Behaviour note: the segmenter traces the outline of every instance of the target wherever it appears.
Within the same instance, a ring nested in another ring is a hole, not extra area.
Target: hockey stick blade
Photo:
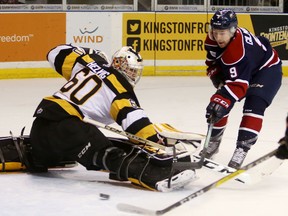
[[[254,184],[262,180],[267,176],[271,175],[275,170],[281,166],[284,161],[279,159],[275,157],[269,159],[261,166],[257,167],[256,171],[254,169],[250,171],[252,172],[246,172],[241,174],[236,178],[234,180],[241,183],[246,184]],[[227,175],[236,171],[236,169],[230,167],[219,163],[215,161],[205,158],[203,165],[204,168],[213,172],[216,172],[222,175]],[[193,157],[199,160],[201,156],[195,155],[193,155]]]
[[[136,206],[128,204],[120,203],[117,206],[118,210],[145,215],[162,215],[174,209],[195,198],[211,190],[212,189],[217,187],[241,174],[250,169],[265,161],[274,156],[277,150],[277,149],[274,150],[261,157],[230,174],[196,191],[182,199],[161,210],[151,210]]]

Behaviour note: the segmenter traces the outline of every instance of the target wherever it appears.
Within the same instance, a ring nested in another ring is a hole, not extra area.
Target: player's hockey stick
[[[274,150],[261,157],[230,174],[196,191],[182,199],[161,210],[152,210],[128,204],[123,203],[119,203],[117,206],[118,210],[126,212],[135,213],[145,215],[162,215],[172,210],[193,199],[207,192],[212,189],[217,187],[221,185],[227,181],[233,179],[237,176],[261,163],[274,156],[277,150],[277,149]]]
[[[213,126],[214,124],[213,123],[209,123],[208,125],[208,129],[206,137],[201,154],[199,161],[195,162],[191,162],[193,163],[191,165],[193,169],[198,169],[202,168],[202,167],[204,163],[205,158],[208,145],[211,137]]]

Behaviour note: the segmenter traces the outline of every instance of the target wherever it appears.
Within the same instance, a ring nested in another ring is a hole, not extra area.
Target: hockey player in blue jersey
[[[207,71],[207,75],[211,80],[217,91],[212,96],[206,110],[206,118],[209,123],[214,123],[211,139],[208,146],[206,157],[210,158],[218,152],[225,128],[227,124],[228,116],[235,102],[244,100],[243,114],[238,133],[236,144],[236,148],[228,165],[234,168],[240,168],[249,150],[256,142],[261,129],[265,110],[271,103],[281,85],[282,75],[281,61],[278,56],[277,52],[272,48],[268,40],[264,37],[256,37],[246,29],[239,27],[235,12],[231,10],[221,9],[216,12],[211,19],[210,25],[210,29],[205,41],[205,48],[207,52],[206,65],[208,66]]]

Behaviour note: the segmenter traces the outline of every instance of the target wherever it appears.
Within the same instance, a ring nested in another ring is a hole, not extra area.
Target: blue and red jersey
[[[220,48],[215,40],[208,34],[205,41],[205,49],[207,52],[206,64],[208,67],[215,66],[220,66],[225,85],[221,87],[221,92],[229,97],[233,101],[239,101],[245,96],[251,82],[256,74],[265,69],[281,63],[277,53],[271,46],[267,38],[260,36],[255,36],[246,29],[238,27],[233,38],[231,40],[229,44],[224,48]]]

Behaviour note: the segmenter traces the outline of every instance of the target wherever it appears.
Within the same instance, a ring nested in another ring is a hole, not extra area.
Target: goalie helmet
[[[227,9],[221,9],[216,12],[211,19],[210,24],[211,28],[214,29],[230,29],[230,30],[233,34],[236,30],[238,23],[237,17],[235,12],[231,10]]]
[[[112,61],[111,66],[118,71],[128,80],[131,85],[135,86],[135,85],[140,79],[142,75],[143,65],[143,60],[139,53],[136,52],[132,47],[128,46],[124,46],[119,50],[114,53],[112,57]]]

